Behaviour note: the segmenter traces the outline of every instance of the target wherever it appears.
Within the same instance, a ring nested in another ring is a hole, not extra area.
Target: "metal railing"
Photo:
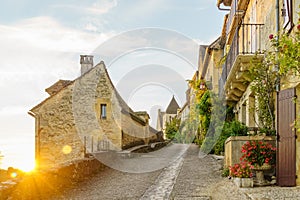
[[[242,24],[240,27],[235,30],[235,34],[229,50],[227,54],[226,55],[226,60],[223,66],[223,68],[221,78],[224,82],[226,81],[232,67],[238,55],[253,54],[261,53],[263,52],[262,47],[262,34],[263,24]]]

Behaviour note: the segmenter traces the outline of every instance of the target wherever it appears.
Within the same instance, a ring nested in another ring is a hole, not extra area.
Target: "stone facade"
[[[156,129],[160,131],[164,131],[162,132],[165,133],[166,123],[170,122],[173,118],[176,118],[178,113],[180,110],[180,108],[177,102],[173,96],[165,112],[164,112],[159,109],[158,112],[157,121],[157,125]],[[164,137],[165,138],[166,138],[165,134]]]
[[[208,46],[200,46],[199,59],[198,68],[199,74],[198,79],[202,79],[206,81],[207,86],[209,86],[212,92],[216,93],[217,94],[219,90],[219,80],[221,76],[222,69],[219,67],[219,63],[223,55],[222,42],[223,44],[222,38],[220,37]]]
[[[223,66],[222,77],[225,82],[221,87],[221,91],[225,96],[228,104],[233,105],[236,115],[236,119],[250,127],[257,127],[258,120],[257,113],[254,108],[257,103],[257,99],[251,91],[251,79],[247,76],[247,72],[251,63],[260,62],[264,59],[264,50],[268,50],[271,45],[269,37],[270,33],[276,35],[277,31],[293,32],[296,28],[291,25],[297,24],[299,8],[299,2],[296,0],[282,0],[276,1],[254,0],[247,0],[243,1],[230,1],[232,2],[228,16],[224,23],[223,29],[226,34],[222,34],[226,42],[224,47],[225,63]],[[291,88],[296,88],[297,94],[299,93],[299,76],[290,74],[285,77],[281,78],[280,90]],[[299,137],[296,140],[296,175],[300,177],[300,165],[299,154],[300,142]],[[275,107],[276,123],[278,123],[278,114],[276,106]],[[297,98],[296,105],[298,113],[300,103]],[[296,179],[297,185],[300,185],[300,179]],[[275,99],[275,104],[279,100]],[[254,56],[258,59],[253,60]],[[278,124],[274,125],[278,128]]]
[[[149,126],[149,120],[140,113],[135,113],[123,100],[114,87],[110,79],[105,66],[103,62],[89,69],[85,68],[88,63],[84,62],[84,72],[80,77],[73,81],[60,81],[47,89],[51,96],[30,110],[29,114],[35,117],[36,141],[36,157],[37,165],[41,168],[48,167],[46,168],[55,167],[71,161],[84,158],[87,153],[91,153],[102,150],[114,150],[118,151],[139,144],[144,144],[150,141],[156,141],[160,139],[157,131]]]

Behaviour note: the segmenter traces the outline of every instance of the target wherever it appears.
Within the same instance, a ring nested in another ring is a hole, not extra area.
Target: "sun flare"
[[[35,168],[35,163],[29,162],[27,163],[22,164],[22,166],[20,166],[20,170],[24,171],[25,172],[30,172],[34,170]]]

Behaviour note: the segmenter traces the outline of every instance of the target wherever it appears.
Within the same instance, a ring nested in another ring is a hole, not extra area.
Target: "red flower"
[[[252,177],[251,169],[252,167],[250,163],[245,162],[241,162],[241,163],[236,164],[233,166],[231,166],[229,167],[230,171],[230,175],[234,177],[247,178]]]
[[[251,164],[256,165],[262,166],[265,163],[269,163],[273,164],[274,163],[275,153],[276,148],[272,146],[273,145],[264,141],[251,141],[253,142],[248,142],[243,145],[242,148],[242,152],[243,154],[241,158],[241,162],[243,160],[249,162],[251,162]]]
[[[300,32],[300,24],[299,25],[298,23],[297,28]]]
[[[274,37],[274,35],[272,34],[271,35],[270,33],[269,38],[271,41]]]

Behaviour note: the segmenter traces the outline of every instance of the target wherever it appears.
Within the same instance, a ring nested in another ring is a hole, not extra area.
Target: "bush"
[[[246,136],[248,132],[248,128],[245,125],[238,121],[235,120],[231,122],[225,122],[223,128],[221,132],[221,134],[216,142],[215,147],[214,145],[213,151],[215,154],[220,155],[222,151],[223,153],[225,149],[225,140],[231,136]],[[216,132],[218,129],[219,128],[216,128]]]
[[[222,172],[221,176],[222,174],[222,177],[228,177],[230,173],[230,171],[228,167],[224,167],[226,168],[223,168]]]
[[[171,140],[175,139],[176,135],[178,135],[178,132],[180,124],[180,119],[174,118],[172,118],[171,121],[166,123],[166,127],[165,132],[167,138]]]

